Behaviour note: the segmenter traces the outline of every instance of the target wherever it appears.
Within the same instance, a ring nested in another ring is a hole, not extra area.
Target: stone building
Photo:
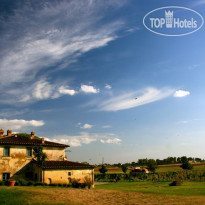
[[[88,164],[84,164],[70,161],[67,160],[65,153],[66,148],[70,145],[62,144],[58,143],[44,140],[44,138],[35,138],[35,132],[31,132],[30,138],[19,134],[12,134],[11,130],[7,130],[7,135],[4,135],[4,130],[0,129],[0,180],[6,181],[10,178],[16,179],[21,178],[48,183],[68,183],[74,178],[78,180],[82,183],[84,182],[85,178],[89,179],[94,186],[94,167]],[[46,153],[47,157],[45,165],[43,167],[39,167],[33,158],[33,148],[37,146],[43,146],[43,152]]]

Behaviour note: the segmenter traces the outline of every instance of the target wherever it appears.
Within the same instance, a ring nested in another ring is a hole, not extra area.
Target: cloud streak
[[[174,90],[167,88],[161,89],[161,90],[151,87],[150,87],[143,90],[131,92],[128,92],[128,93],[116,96],[104,101],[105,102],[98,103],[97,108],[97,110],[102,111],[117,111],[122,110],[129,109],[140,106],[157,101],[161,100],[170,96],[173,94]]]

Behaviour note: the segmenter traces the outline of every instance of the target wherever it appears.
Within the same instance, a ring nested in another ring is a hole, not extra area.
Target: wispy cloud
[[[111,85],[107,84],[105,86],[106,89],[110,90],[112,88]]]
[[[178,90],[174,93],[174,97],[178,97],[179,98],[184,97],[190,95],[190,92],[188,91],[182,90]]]
[[[23,128],[25,127],[32,126],[36,127],[43,126],[45,124],[44,121],[31,120],[15,119],[11,120],[5,119],[0,119],[0,127],[4,128],[5,129],[14,129],[18,130]]]
[[[93,142],[98,142],[96,141],[103,143],[103,144],[107,143],[114,144],[119,144],[122,140],[116,137],[112,137],[116,135],[111,134],[107,134],[91,133],[83,132],[76,136],[62,135],[58,136],[58,139],[52,139],[52,141],[57,141],[63,143],[69,144],[70,146],[75,147],[81,146],[85,144],[89,144]]]
[[[200,67],[200,65],[198,64],[193,64],[195,65],[190,65],[189,68],[190,70],[194,70]]]
[[[48,82],[47,78],[53,71],[64,68],[68,68],[68,65],[77,61],[80,56],[89,51],[106,45],[118,37],[116,33],[123,25],[122,20],[112,20],[99,24],[106,14],[106,9],[110,7],[114,9],[120,8],[122,4],[115,4],[114,1],[109,1],[106,5],[98,1],[81,0],[79,1],[72,0],[70,1],[43,1],[39,4],[35,6],[29,1],[25,4],[16,3],[16,8],[5,17],[0,26],[1,33],[0,44],[0,73],[1,79],[0,83],[2,96],[4,97],[3,101],[6,102],[10,101],[11,103],[15,100],[24,98],[23,102],[27,102],[30,100],[28,95],[29,91],[28,87],[33,87],[37,78],[42,77]],[[46,99],[51,93],[52,88],[42,82],[36,89],[34,96],[39,100]],[[59,91],[64,94],[73,95],[74,91],[64,88]],[[12,91],[14,87],[18,88],[18,93]],[[41,91],[46,88],[45,93]],[[19,91],[24,90],[24,92]]]
[[[81,91],[87,93],[94,93],[95,94],[100,92],[100,90],[96,88],[95,87],[90,85],[86,85],[82,84],[81,87]]]
[[[133,108],[136,107],[150,103],[161,100],[168,97],[172,95],[174,91],[173,89],[165,88],[160,90],[155,88],[150,87],[142,90],[132,92],[128,92],[125,94],[119,95],[111,98],[102,102],[101,103],[97,102],[97,110],[108,111],[115,111]]]
[[[101,127],[104,128],[105,128],[105,129],[113,127],[110,125],[105,125]]]
[[[107,140],[101,139],[100,142],[102,143],[113,144],[117,144],[121,143],[122,140],[118,138],[114,138],[112,139],[105,139]]]

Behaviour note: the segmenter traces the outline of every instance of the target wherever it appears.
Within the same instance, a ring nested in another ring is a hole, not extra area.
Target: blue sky
[[[152,10],[160,7],[171,6],[181,6],[191,8],[198,12],[204,17],[205,1],[171,1],[151,1],[103,1],[80,0],[62,1],[39,1],[39,5],[31,1],[1,1],[0,12],[0,89],[1,93],[0,104],[0,125],[4,130],[11,129],[15,132],[30,132],[34,130],[37,135],[59,142],[69,144],[71,152],[68,152],[68,159],[75,161],[87,161],[91,163],[101,163],[103,158],[108,163],[136,161],[140,158],[164,158],[170,156],[180,156],[184,155],[204,158],[205,130],[204,131],[205,113],[204,107],[205,101],[204,63],[205,55],[204,26],[196,32],[186,36],[172,37],[157,35],[147,30],[143,24],[143,17]]]

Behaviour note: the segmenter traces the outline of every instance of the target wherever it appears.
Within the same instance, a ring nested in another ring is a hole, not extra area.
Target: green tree
[[[152,172],[155,172],[156,168],[158,167],[156,161],[153,159],[149,159],[147,165],[148,170]]]
[[[33,148],[33,152],[34,158],[36,161],[39,167],[41,167],[41,168],[45,165],[47,156],[46,153],[43,152],[43,147],[41,146],[37,146]]]
[[[106,174],[107,170],[108,171],[106,167],[107,166],[102,165],[100,169],[99,168],[100,173],[105,174]]]
[[[124,173],[126,173],[128,168],[127,165],[123,164],[121,168]]]
[[[182,160],[182,165],[180,167],[183,169],[188,170],[192,170],[193,169],[193,165],[191,164],[190,163],[188,159],[189,158],[184,157],[180,158],[182,159],[181,162]]]

